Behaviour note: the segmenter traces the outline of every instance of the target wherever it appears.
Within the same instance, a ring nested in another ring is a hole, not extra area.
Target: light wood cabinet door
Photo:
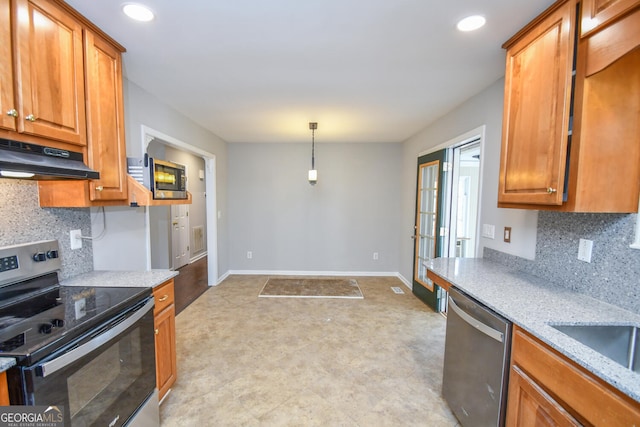
[[[582,425],[576,420],[557,402],[517,366],[512,366],[509,381],[508,408],[506,425],[524,427],[577,427]]]
[[[551,205],[562,205],[567,149],[567,141],[569,124],[576,12],[576,1],[567,1],[551,11],[539,22],[518,38],[505,44],[507,50],[501,160],[498,203],[521,203]]]
[[[124,131],[124,116],[122,86],[122,69],[120,52],[93,32],[86,30],[85,35],[86,86],[87,92],[86,96],[88,149],[88,162],[89,166],[100,172],[100,179],[89,181],[90,201],[110,200],[122,200],[127,198],[126,149]]]
[[[15,0],[14,20],[16,32],[16,76],[18,92],[18,115],[17,123],[18,131],[78,145],[86,145],[86,131],[82,24],[56,4],[48,0]]]
[[[584,425],[603,426],[640,426],[640,404],[520,328],[514,324],[512,336],[511,365],[507,409],[507,426],[574,425],[574,418]]]
[[[10,403],[8,389],[7,377],[6,372],[2,372],[1,374],[0,372],[0,406],[8,406]]]
[[[154,314],[155,336],[156,364],[156,371],[157,387],[159,391],[159,399],[162,399],[177,379],[176,350],[175,317],[174,280],[172,279],[154,288],[153,293],[155,301]]]
[[[581,37],[585,37],[604,28],[615,20],[634,8],[640,6],[640,0],[582,0],[581,11]]]
[[[14,117],[17,113],[14,96],[13,83],[12,38],[10,21],[11,11],[9,0],[0,0],[0,128],[16,131],[16,120]]]
[[[159,391],[159,398],[161,400],[175,382],[177,377],[175,339],[175,305],[172,304],[155,317],[154,321],[155,327],[156,363],[156,371],[157,387]]]

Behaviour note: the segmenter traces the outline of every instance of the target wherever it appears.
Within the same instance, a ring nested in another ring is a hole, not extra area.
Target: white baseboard
[[[369,277],[398,277],[399,273],[395,272],[373,272],[351,271],[299,271],[277,270],[230,270],[226,275],[247,275],[288,276],[333,276],[342,277],[347,276],[354,277],[352,276]]]
[[[197,261],[207,256],[207,251],[204,252],[197,255],[192,258],[190,258],[189,263],[192,263]]]
[[[214,284],[209,284],[209,286],[216,286],[223,282],[230,274],[230,273],[228,270],[227,272],[223,274],[223,275],[219,277],[217,282]]]
[[[397,276],[411,291],[412,289],[412,282],[406,279],[402,274],[398,273],[397,272]]]

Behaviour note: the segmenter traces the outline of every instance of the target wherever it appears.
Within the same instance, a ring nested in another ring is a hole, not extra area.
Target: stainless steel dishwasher
[[[455,288],[449,290],[443,378],[443,396],[458,419],[463,426],[503,426],[505,418],[511,331],[511,323]]]

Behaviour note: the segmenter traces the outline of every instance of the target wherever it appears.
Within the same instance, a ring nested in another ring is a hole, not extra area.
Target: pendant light
[[[317,128],[317,122],[310,122],[309,127],[312,131],[312,149],[311,164],[311,168],[308,172],[308,180],[311,185],[315,185],[317,181],[317,171],[315,168],[315,131]]]

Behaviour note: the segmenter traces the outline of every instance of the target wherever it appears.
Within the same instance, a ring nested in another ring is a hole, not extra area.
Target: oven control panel
[[[59,270],[62,264],[59,255],[59,245],[57,240],[48,240],[2,247],[0,247],[0,286],[33,277],[39,276]]]
[[[16,255],[12,255],[14,256],[9,256],[1,258],[0,259],[0,272],[16,269],[18,268],[18,259]]]

